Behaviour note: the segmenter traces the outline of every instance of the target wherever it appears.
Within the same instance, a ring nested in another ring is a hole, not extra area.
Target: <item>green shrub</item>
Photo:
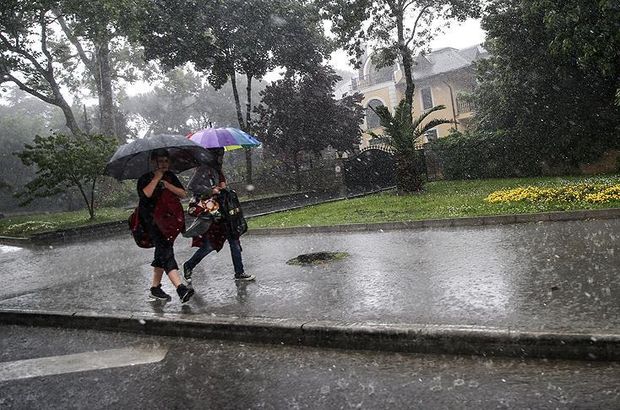
[[[470,179],[515,177],[538,176],[542,175],[542,162],[536,153],[519,143],[518,139],[512,135],[504,132],[467,132],[463,133],[456,131],[450,135],[430,143],[429,147],[440,159],[443,165],[443,174],[446,179]]]

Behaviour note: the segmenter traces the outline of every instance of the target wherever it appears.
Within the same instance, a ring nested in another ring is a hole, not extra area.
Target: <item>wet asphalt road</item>
[[[254,283],[236,285],[232,279],[232,265],[228,249],[208,256],[194,272],[195,298],[182,309],[177,298],[165,305],[150,303],[146,297],[150,279],[151,250],[138,249],[127,236],[73,245],[28,249],[1,247],[0,262],[5,286],[0,289],[0,308],[62,311],[143,312],[159,315],[168,314],[284,318],[357,322],[469,325],[523,328],[531,330],[582,330],[618,333],[620,329],[620,220],[533,223],[497,226],[354,233],[304,234],[265,237],[249,235],[242,238],[246,271],[256,274],[259,279]],[[317,266],[304,267],[287,265],[286,261],[300,254],[320,251],[338,251],[350,253],[349,259]],[[179,264],[192,254],[185,238],[175,244]],[[170,293],[175,292],[166,280],[163,288]]]
[[[180,338],[144,336],[82,330],[63,330],[0,325],[0,377],[8,362],[54,356],[98,352],[132,346],[153,347],[167,352],[162,361],[108,369],[103,362],[97,369],[74,373],[53,373],[46,376],[0,381],[0,408],[23,409],[106,409],[110,408],[163,409],[237,409],[254,408],[277,409],[473,409],[615,409],[620,401],[620,364],[596,362],[496,359],[336,350],[248,344]]]

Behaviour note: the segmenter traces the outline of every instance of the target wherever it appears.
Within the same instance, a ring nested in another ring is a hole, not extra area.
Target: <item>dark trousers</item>
[[[166,240],[158,228],[154,224],[149,226],[149,234],[155,246],[154,255],[154,259],[150,266],[157,268],[163,268],[167,275],[171,271],[179,268],[175,259],[173,247],[173,242]]]
[[[235,238],[229,237],[227,240],[229,244],[235,273],[240,274],[244,273],[244,268],[241,254],[242,250],[239,238]],[[188,268],[192,269],[201,262],[203,258],[213,251],[214,249],[208,240],[205,239],[203,244],[185,264]]]

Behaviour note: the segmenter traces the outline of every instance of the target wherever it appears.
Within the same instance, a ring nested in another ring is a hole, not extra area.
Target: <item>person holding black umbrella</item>
[[[145,248],[155,247],[155,253],[152,265],[154,269],[152,284],[149,295],[152,299],[167,300],[172,299],[161,288],[161,280],[165,271],[176,288],[182,303],[188,302],[194,292],[182,283],[173,251],[173,243],[178,234],[185,231],[185,220],[182,206],[179,199],[186,196],[185,190],[174,173],[206,165],[217,166],[217,159],[213,153],[196,143],[181,135],[160,134],[134,140],[120,146],[107,163],[104,173],[120,181],[128,179],[138,179],[137,187],[139,198],[139,204],[129,220],[130,228],[138,246]],[[135,235],[139,232],[139,240]]]
[[[173,245],[174,241],[180,232],[184,231],[185,226],[183,209],[179,198],[186,198],[186,192],[181,183],[174,173],[169,170],[170,164],[170,155],[166,149],[157,149],[152,152],[151,159],[155,169],[143,175],[138,179],[137,188],[139,197],[138,214],[142,225],[148,233],[155,248],[154,252],[152,284],[149,297],[156,300],[171,300],[170,296],[161,289],[161,280],[165,271],[175,288],[182,303],[188,302],[194,293],[193,289],[184,285],[180,279],[179,270],[174,254]]]

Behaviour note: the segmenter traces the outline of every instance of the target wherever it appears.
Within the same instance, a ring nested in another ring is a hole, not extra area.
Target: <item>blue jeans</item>
[[[244,274],[244,269],[241,253],[242,250],[239,238],[233,238],[229,237],[227,240],[229,244],[234,268],[235,274]],[[190,269],[194,269],[202,260],[205,257],[214,250],[211,244],[208,240],[204,240],[203,244],[192,256],[189,260],[185,262],[184,266]]]

